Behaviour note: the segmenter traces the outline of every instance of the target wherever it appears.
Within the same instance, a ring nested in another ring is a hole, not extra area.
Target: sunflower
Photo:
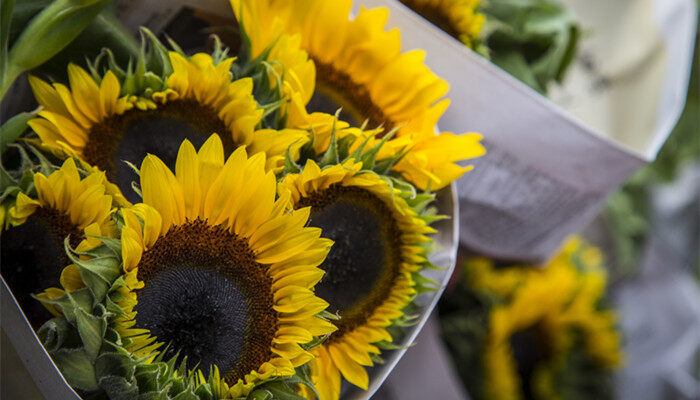
[[[591,396],[590,386],[603,391],[605,386],[599,382],[591,384],[590,380],[599,379],[595,374],[612,369],[620,364],[619,337],[614,328],[615,318],[612,312],[601,309],[600,304],[605,285],[605,276],[599,265],[600,256],[597,250],[586,245],[576,237],[570,241],[559,255],[544,268],[518,267],[494,270],[493,262],[485,259],[471,260],[466,267],[470,286],[482,293],[489,293],[501,300],[488,311],[488,325],[485,344],[480,357],[484,367],[482,386],[474,391],[486,399],[542,399],[559,398],[563,390],[569,392],[582,391],[583,397]],[[567,372],[576,376],[578,381],[567,380]]]
[[[476,12],[479,6],[480,0],[399,0],[405,5],[451,36],[460,41],[469,47],[474,48],[479,44],[479,39],[485,19],[484,15]]]
[[[352,384],[367,390],[368,376],[365,367],[373,365],[372,357],[381,353],[378,342],[391,343],[393,338],[386,329],[403,315],[403,311],[416,295],[415,275],[427,264],[424,243],[429,240],[424,234],[434,232],[402,197],[401,193],[380,176],[364,168],[362,164],[350,158],[340,164],[321,167],[313,160],[308,160],[300,173],[286,175],[280,185],[280,194],[290,193],[295,209],[312,208],[308,225],[322,228],[323,234],[336,242],[321,267],[326,273],[316,288],[316,294],[330,303],[329,311],[341,315],[335,326],[339,328],[314,353],[317,357],[310,362],[312,378],[322,400],[337,399],[340,393],[341,375]]]
[[[95,237],[115,235],[116,227],[110,217],[113,210],[113,199],[104,187],[107,183],[104,173],[94,172],[82,178],[73,159],[67,159],[62,167],[47,176],[37,172],[33,176],[34,191],[18,192],[13,203],[5,213],[2,236],[1,257],[2,273],[34,327],[38,328],[49,316],[40,304],[30,297],[42,290],[70,277],[60,274],[64,267],[71,263],[64,250],[64,241],[68,236],[70,245],[78,251],[85,251],[100,243]],[[51,295],[45,293],[39,296]],[[48,310],[55,313],[53,308]]]
[[[225,395],[234,398],[245,395],[258,383],[272,377],[293,375],[296,367],[306,363],[314,356],[303,347],[315,337],[331,333],[336,329],[331,323],[315,316],[329,306],[311,291],[324,274],[317,266],[322,263],[332,243],[329,239],[320,238],[321,228],[305,227],[311,208],[290,211],[289,195],[276,198],[276,179],[273,172],[265,170],[265,154],[258,153],[249,158],[243,145],[224,162],[224,145],[218,135],[211,135],[198,152],[186,139],[178,151],[174,174],[158,157],[147,155],[139,171],[144,202],[122,210],[123,223],[121,242],[125,286],[118,303],[124,314],[116,320],[116,331],[129,342],[129,350],[146,355],[158,349],[167,357],[184,356],[189,370],[196,365],[202,372],[214,367],[221,371]]]
[[[280,31],[295,38],[293,43],[306,53],[315,65],[315,69],[299,67],[304,56],[297,56],[285,71],[297,93],[289,96],[291,110],[288,117],[289,127],[306,129],[313,124],[332,123],[332,119],[310,111],[319,111],[331,116],[338,108],[342,108],[341,118],[357,128],[366,122],[369,129],[383,127],[383,135],[397,128],[397,133],[384,147],[398,152],[405,148],[405,144],[393,142],[408,137],[411,151],[393,167],[421,189],[441,189],[471,168],[459,166],[454,162],[483,155],[485,151],[479,142],[481,136],[477,134],[454,135],[448,132],[436,135],[436,123],[449,104],[447,99],[440,100],[448,89],[448,84],[434,74],[423,64],[424,52],[418,50],[401,53],[399,30],[384,31],[384,26],[389,12],[383,8],[367,10],[363,8],[353,20],[349,19],[352,0],[333,1],[311,0],[292,2],[269,0],[260,1],[231,0],[232,7],[242,28],[250,42],[251,59],[265,53],[265,49],[281,47]],[[284,65],[286,59],[275,59],[268,56],[268,60]]]
[[[138,197],[131,189],[131,183],[135,176],[131,167],[125,161],[138,165],[148,152],[158,156],[173,169],[178,146],[185,138],[199,146],[213,133],[221,134],[225,152],[229,154],[240,146],[245,146],[249,153],[268,152],[267,168],[277,168],[290,145],[292,154],[307,139],[302,131],[258,129],[264,111],[253,98],[253,81],[249,78],[233,80],[230,70],[234,59],[223,55],[199,53],[188,58],[177,52],[171,52],[162,56],[168,66],[161,77],[149,71],[142,72],[137,76],[129,75],[117,70],[109,70],[102,76],[92,74],[73,64],[68,66],[70,88],[58,83],[51,85],[35,77],[30,77],[30,84],[37,100],[44,109],[29,124],[38,135],[42,145],[59,155],[72,154],[106,172],[111,181],[115,182],[130,201],[137,201]],[[137,77],[150,84],[148,90],[136,90]]]

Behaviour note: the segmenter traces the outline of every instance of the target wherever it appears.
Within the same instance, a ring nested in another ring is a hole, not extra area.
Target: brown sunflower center
[[[346,332],[364,323],[390,294],[400,270],[401,261],[400,232],[392,211],[384,202],[373,194],[361,188],[333,185],[326,189],[299,200],[297,207],[311,206],[312,210],[308,225],[323,229],[323,236],[334,240],[334,244],[321,267],[326,273],[316,288],[316,294],[330,303],[328,311],[341,314],[341,318],[336,325],[340,328],[329,340],[337,340]]]
[[[534,324],[534,326],[521,330],[515,332],[510,338],[510,344],[517,367],[517,372],[520,378],[522,386],[522,392],[526,400],[531,400],[535,398],[533,391],[532,380],[534,372],[545,362],[551,357],[551,351],[546,335],[544,335],[540,326]]]
[[[111,117],[93,126],[89,134],[89,139],[83,152],[86,161],[105,171],[112,182],[116,183],[127,199],[132,202],[141,201],[131,187],[131,181],[138,180],[138,176],[124,160],[138,167],[147,154],[157,155],[170,169],[174,170],[177,153],[182,142],[187,139],[198,149],[212,133],[218,133],[221,137],[226,155],[230,154],[236,147],[227,127],[212,108],[190,100],[177,100],[159,106],[156,110],[144,110],[133,109],[121,115]]]
[[[405,5],[418,14],[440,29],[454,38],[460,41],[460,31],[455,26],[452,19],[445,9],[438,4],[422,2],[420,4],[414,0],[399,0]]]
[[[374,103],[366,86],[355,82],[349,75],[337,69],[332,65],[314,60],[316,67],[316,89],[307,107],[311,111],[318,111],[333,114],[342,106],[341,119],[358,127],[362,125],[365,120],[369,120],[367,128],[376,128],[383,124],[386,133],[395,127],[395,123],[387,116],[381,108]]]
[[[157,240],[153,247],[144,253],[138,267],[138,278],[144,282],[144,288],[137,290],[136,328],[148,329],[158,342],[170,344],[165,357],[186,356],[188,369],[197,365],[206,374],[212,365],[216,365],[229,383],[234,383],[272,358],[271,345],[276,332],[277,314],[273,309],[272,281],[265,267],[255,261],[255,256],[246,242],[222,226],[212,226],[199,219],[173,228]]]
[[[73,248],[84,238],[82,231],[70,221],[69,217],[55,209],[40,207],[21,225],[12,228],[2,233],[0,248],[0,266],[2,274],[33,327],[38,328],[51,317],[50,313],[35,299],[30,294],[36,294],[50,287],[58,286],[62,269],[70,263],[64,251],[64,239],[70,234],[70,243]]]

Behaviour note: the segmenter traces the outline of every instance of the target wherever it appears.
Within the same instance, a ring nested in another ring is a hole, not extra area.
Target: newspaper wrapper
[[[395,0],[364,0],[357,3],[368,8],[382,6],[390,9],[389,26],[400,28],[403,50],[418,48],[426,51],[426,64],[450,83],[449,97],[453,102],[439,123],[443,130],[456,132],[475,131],[484,134],[487,154],[474,162],[475,169],[458,181],[461,212],[460,241],[465,247],[495,258],[535,262],[544,260],[556,250],[565,237],[584,228],[598,212],[608,194],[619,186],[631,173],[653,159],[677,120],[684,103],[690,67],[697,14],[693,0],[566,0],[577,15],[585,32],[581,47],[581,55],[561,88],[553,88],[555,103],[546,99],[474,53]]]

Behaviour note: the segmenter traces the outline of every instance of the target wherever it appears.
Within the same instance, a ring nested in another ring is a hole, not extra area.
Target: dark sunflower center
[[[45,208],[38,208],[23,224],[12,228],[2,233],[0,248],[0,266],[2,274],[35,330],[52,316],[31,294],[36,294],[50,287],[58,286],[62,269],[70,263],[64,251],[64,238],[70,234],[70,244],[74,247],[84,238],[83,233],[70,220],[67,216],[53,209]]]
[[[440,29],[454,38],[460,40],[460,31],[454,27],[452,20],[449,15],[447,15],[443,9],[437,5],[431,4],[416,4],[416,2],[412,0],[399,0],[405,5],[418,14]]]
[[[174,169],[178,150],[183,140],[187,139],[198,149],[212,133],[218,133],[222,140],[227,155],[236,148],[226,125],[220,119],[214,110],[195,101],[186,101],[178,100],[160,106],[155,110],[143,110],[133,109],[123,114],[109,118],[92,127],[84,152],[86,161],[106,171],[109,178],[116,183],[128,200],[132,202],[141,201],[131,187],[131,182],[139,179],[136,174],[124,161],[128,161],[139,168],[142,161],[148,153],[158,156],[169,168]]]
[[[544,362],[550,358],[550,350],[547,344],[547,340],[539,327],[535,326],[518,331],[513,334],[510,339],[510,344],[517,367],[517,372],[521,380],[522,386],[522,391],[526,400],[532,400],[535,398],[533,393],[532,380],[534,372]]]
[[[137,291],[136,320],[135,327],[149,330],[157,341],[170,345],[166,352],[166,359],[176,355],[187,358],[188,369],[197,365],[206,374],[212,365],[216,365],[229,383],[234,383],[272,358],[272,340],[276,331],[277,315],[273,308],[272,282],[264,267],[257,263],[247,243],[221,226],[210,226],[200,219],[174,228],[158,239],[152,248],[145,252],[138,266],[138,278],[144,282],[144,288]]]
[[[330,303],[328,311],[340,314],[342,318],[337,325],[339,329],[330,339],[338,339],[347,331],[364,323],[374,310],[378,306],[388,297],[400,270],[401,259],[400,246],[400,232],[391,210],[383,201],[364,189],[334,185],[327,189],[300,200],[297,207],[313,206],[308,225],[323,229],[323,236],[331,239],[335,242],[321,267],[326,273],[316,288],[316,294]]]
[[[342,106],[341,119],[355,126],[361,126],[365,120],[369,121],[367,128],[375,128],[383,124],[385,133],[394,128],[394,122],[387,117],[381,108],[372,101],[369,92],[365,86],[357,83],[347,74],[338,70],[331,65],[314,60],[316,67],[316,89],[307,107],[309,111],[318,111],[333,114]]]

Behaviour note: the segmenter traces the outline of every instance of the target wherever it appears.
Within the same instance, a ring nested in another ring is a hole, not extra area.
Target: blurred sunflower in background
[[[411,150],[393,168],[421,189],[441,189],[471,168],[459,166],[454,162],[483,155],[485,151],[479,142],[481,136],[477,134],[454,135],[448,132],[437,134],[435,129],[438,120],[449,104],[449,100],[441,99],[448,91],[448,84],[423,64],[425,53],[419,50],[401,53],[399,30],[384,31],[388,10],[384,8],[362,9],[354,19],[350,19],[351,0],[329,2],[317,0],[309,0],[297,2],[232,0],[231,4],[244,34],[248,41],[249,58],[253,59],[262,55],[270,62],[284,63],[271,57],[282,40],[284,32],[292,37],[284,40],[304,51],[315,67],[311,70],[301,56],[295,57],[297,67],[285,71],[290,87],[296,87],[299,94],[290,98],[289,127],[306,129],[333,122],[332,118],[323,118],[319,111],[332,116],[337,109],[342,109],[340,118],[352,126],[372,129],[381,128],[378,138],[396,128],[396,134],[384,147],[398,152],[406,148],[407,141]]]
[[[431,195],[409,195],[402,192],[400,182],[373,172],[373,162],[362,155],[362,150],[350,156],[340,157],[340,163],[332,160],[336,145],[333,140],[330,150],[317,161],[310,158],[298,172],[287,174],[280,183],[280,195],[290,194],[295,209],[312,208],[308,225],[322,229],[323,236],[335,240],[327,259],[320,266],[326,273],[316,287],[316,294],[330,303],[328,311],[341,317],[334,322],[338,329],[313,353],[317,356],[310,363],[310,373],[321,400],[339,399],[341,389],[341,376],[351,383],[367,390],[369,378],[365,369],[380,360],[381,349],[388,349],[397,337],[393,337],[389,329],[399,321],[406,321],[412,317],[406,314],[406,309],[425,282],[418,273],[428,266],[426,243],[430,240],[426,235],[435,231],[427,225],[432,219],[421,214],[421,207],[433,200]]]
[[[67,159],[60,168],[50,173],[44,172],[30,173],[31,180],[6,187],[3,196],[6,212],[0,215],[1,255],[2,275],[14,292],[17,299],[33,326],[37,328],[50,317],[44,308],[30,296],[58,284],[62,269],[72,262],[66,255],[64,241],[68,238],[68,244],[78,251],[85,251],[100,243],[94,236],[115,236],[116,227],[110,217],[116,204],[106,188],[107,182],[104,173],[96,172],[81,175],[73,159]]]
[[[39,137],[41,145],[58,156],[75,155],[88,164],[106,172],[109,179],[117,184],[128,200],[136,203],[139,199],[130,184],[136,177],[130,163],[135,166],[149,153],[159,156],[172,169],[179,146],[185,138],[200,147],[212,133],[220,134],[227,155],[243,145],[251,155],[260,152],[268,152],[268,168],[279,167],[288,148],[292,153],[307,140],[302,131],[261,129],[261,122],[265,111],[253,98],[253,81],[249,78],[234,79],[230,70],[235,58],[227,57],[227,50],[217,47],[213,54],[199,53],[188,58],[178,51],[168,52],[154,37],[150,42],[152,53],[142,55],[136,63],[138,67],[123,71],[111,60],[107,64],[105,73],[101,75],[98,59],[89,72],[73,64],[68,66],[69,87],[59,83],[49,84],[35,77],[30,77],[30,84],[37,100],[44,109],[29,124]]]
[[[606,281],[599,251],[576,238],[567,243],[559,254],[547,266],[497,266],[493,261],[482,258],[470,259],[464,266],[465,279],[458,289],[444,300],[441,310],[444,335],[455,359],[460,374],[470,393],[480,399],[612,398],[612,371],[623,363],[615,315],[602,304]]]
[[[480,37],[485,19],[484,15],[478,12],[480,0],[399,0],[405,5],[432,23],[451,36],[465,44],[468,47],[477,50],[480,44]]]

